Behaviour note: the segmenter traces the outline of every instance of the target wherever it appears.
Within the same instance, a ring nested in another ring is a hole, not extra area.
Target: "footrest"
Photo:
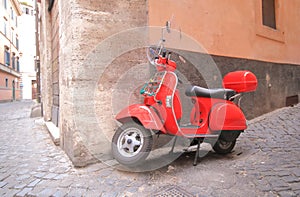
[[[200,127],[200,126],[189,124],[185,125],[181,125],[178,127],[182,128],[195,129],[199,129]]]

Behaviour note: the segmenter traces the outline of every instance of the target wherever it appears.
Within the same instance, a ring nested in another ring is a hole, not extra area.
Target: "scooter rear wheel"
[[[232,141],[226,141],[222,139],[218,139],[214,145],[213,148],[214,151],[219,154],[227,154],[231,152],[234,147],[236,143],[236,140]]]
[[[129,167],[134,167],[139,165],[143,163],[146,158],[149,154],[152,148],[153,140],[150,130],[145,129],[143,126],[138,124],[134,122],[128,122],[119,127],[113,137],[112,142],[112,152],[113,156],[119,163]]]

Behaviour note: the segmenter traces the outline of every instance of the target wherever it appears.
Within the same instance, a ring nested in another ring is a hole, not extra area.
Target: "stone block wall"
[[[105,61],[106,55],[102,54],[95,54],[94,58],[90,58],[102,41],[115,34],[128,29],[147,25],[147,12],[146,1],[137,0],[133,1],[124,0],[120,1],[89,0],[91,1],[79,0],[68,0],[66,1],[59,1],[60,23],[60,42],[59,61],[61,66],[59,71],[60,87],[60,118],[61,146],[69,156],[73,162],[75,166],[83,166],[89,163],[95,162],[95,154],[103,152],[99,150],[102,139],[107,137],[101,135],[101,131],[96,129],[100,126],[95,114],[102,114],[102,120],[112,119],[111,108],[111,91],[110,87],[103,89],[96,89],[90,87],[97,87],[101,80],[99,74],[101,70],[105,70],[105,67],[113,67],[115,69],[108,72],[113,75],[109,81],[113,83],[118,80],[118,75],[113,74],[117,72],[122,73],[128,68],[127,63],[109,65],[109,61],[104,68],[98,62]],[[95,107],[96,103],[101,101],[101,108]],[[107,51],[112,50],[118,50],[108,46]],[[122,62],[126,62],[128,57],[123,57]],[[91,147],[99,148],[98,150],[91,150]],[[109,127],[112,134],[113,132],[112,127]],[[98,92],[97,99],[94,97]],[[107,83],[106,79],[102,84]]]
[[[51,36],[50,34],[51,42],[51,54],[52,84],[51,83],[52,89],[52,103],[51,116],[51,120],[57,127],[59,123],[59,94],[60,96],[59,87],[59,75],[60,65],[59,58],[60,42],[59,38],[60,24],[60,11],[58,5],[58,1],[54,1],[53,6],[50,12],[49,11],[50,16],[51,26]]]
[[[39,4],[39,13],[40,23],[39,28],[40,54],[41,76],[41,100],[43,108],[43,116],[45,120],[46,121],[47,121],[51,120],[52,114],[53,95],[52,82],[52,61],[51,63],[52,55],[51,50],[52,46],[51,39],[51,19],[48,11],[49,1],[41,1],[43,2]]]

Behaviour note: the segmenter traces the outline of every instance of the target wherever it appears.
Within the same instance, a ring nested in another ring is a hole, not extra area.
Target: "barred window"
[[[276,21],[275,4],[275,0],[262,0],[262,15],[263,25],[270,27],[274,29],[276,29]]]

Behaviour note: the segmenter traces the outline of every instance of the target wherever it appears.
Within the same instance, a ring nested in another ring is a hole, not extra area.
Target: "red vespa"
[[[180,81],[174,71],[176,70],[176,63],[170,59],[171,53],[164,48],[164,44],[165,40],[162,38],[158,47],[154,49],[150,47],[148,57],[155,57],[149,59],[152,64],[156,66],[157,71],[153,77],[145,85],[140,92],[144,97],[144,103],[131,105],[122,110],[117,114],[116,120],[123,124],[117,130],[112,139],[112,153],[114,157],[119,163],[129,167],[133,167],[142,164],[152,149],[153,141],[153,134],[165,134],[189,138],[197,147],[194,162],[196,166],[199,153],[200,144],[206,139],[211,139],[213,149],[216,153],[225,154],[230,153],[235,146],[236,140],[239,136],[247,127],[245,117],[238,104],[233,101],[239,97],[245,92],[255,91],[257,87],[257,80],[255,75],[249,71],[238,71],[228,73],[223,79],[223,88],[215,89],[208,89],[197,86],[188,87],[185,92],[186,96],[190,97],[194,105],[190,115],[190,124],[184,125],[179,124],[182,117],[182,107],[177,86]],[[172,152],[176,141],[174,140]]]

